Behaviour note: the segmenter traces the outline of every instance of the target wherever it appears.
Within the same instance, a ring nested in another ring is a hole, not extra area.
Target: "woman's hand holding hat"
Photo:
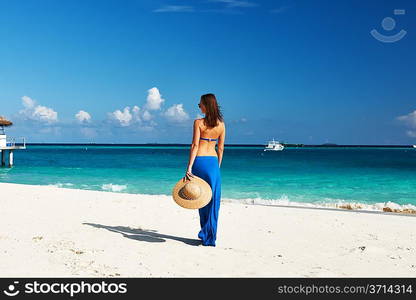
[[[194,177],[194,174],[192,174],[192,169],[190,168],[188,168],[187,173],[186,171],[184,178],[183,176],[183,181],[190,180],[191,177]]]

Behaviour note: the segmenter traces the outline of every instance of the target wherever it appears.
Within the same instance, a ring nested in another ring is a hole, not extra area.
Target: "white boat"
[[[416,148],[416,145],[413,145],[413,148]]]
[[[264,151],[281,151],[285,148],[284,147],[279,141],[275,141],[273,138],[273,140],[268,142],[268,144],[264,149]]]

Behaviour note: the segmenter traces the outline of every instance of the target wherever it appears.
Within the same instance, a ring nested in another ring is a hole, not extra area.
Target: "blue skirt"
[[[197,236],[201,239],[204,246],[215,246],[217,230],[217,226],[221,194],[221,180],[219,164],[217,156],[196,156],[192,168],[192,173],[197,176],[203,179],[211,186],[212,192],[212,199],[207,205],[199,210],[201,230]]]

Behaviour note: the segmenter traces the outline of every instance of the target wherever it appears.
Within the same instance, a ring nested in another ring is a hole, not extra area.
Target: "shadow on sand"
[[[170,235],[161,234],[154,230],[133,229],[133,228],[122,226],[108,226],[99,224],[89,223],[83,223],[83,225],[87,225],[102,229],[105,229],[114,232],[122,234],[124,237],[135,240],[155,243],[162,242],[166,242],[166,239],[169,239],[179,241],[189,245],[197,246],[201,244],[201,240],[178,237]]]

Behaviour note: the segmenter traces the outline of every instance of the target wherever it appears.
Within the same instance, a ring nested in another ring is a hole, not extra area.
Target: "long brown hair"
[[[206,126],[211,128],[217,126],[218,124],[218,120],[223,122],[223,116],[214,94],[210,93],[201,96],[201,102],[204,106],[206,111],[205,113],[204,122]]]

